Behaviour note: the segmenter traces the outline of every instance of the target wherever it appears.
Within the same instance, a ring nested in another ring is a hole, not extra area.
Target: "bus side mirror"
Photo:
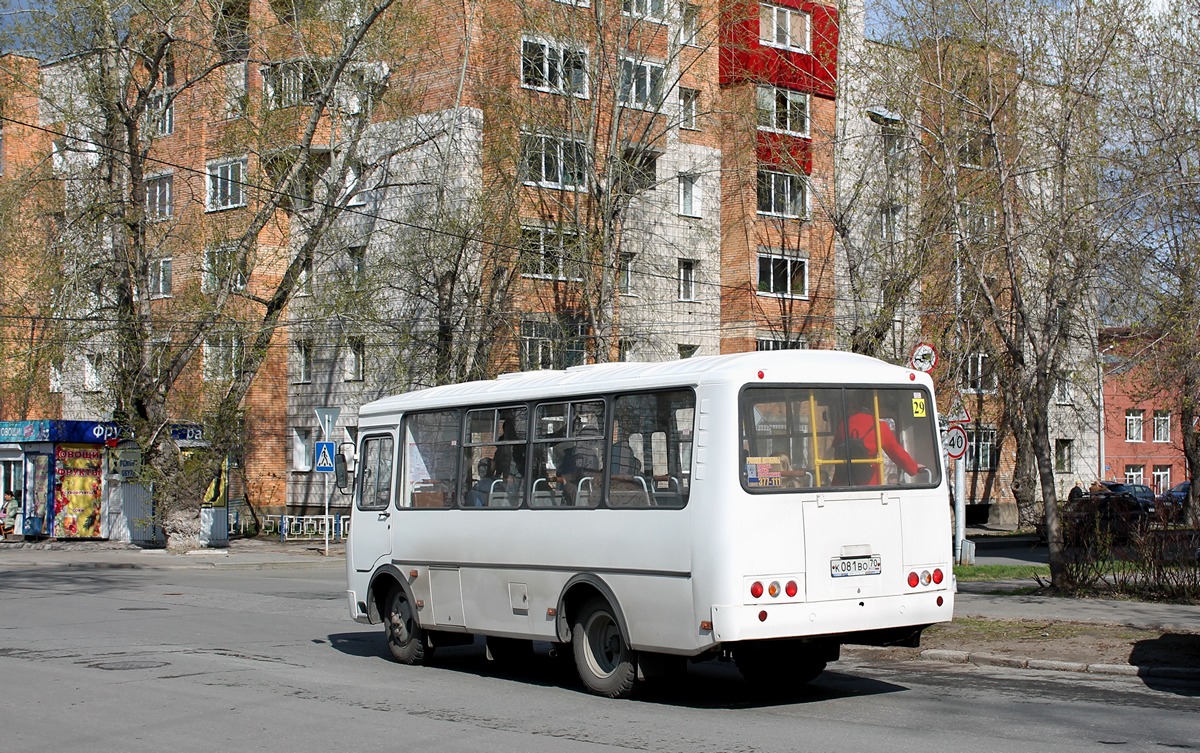
[[[349,484],[348,464],[346,457],[343,453],[339,452],[334,456],[334,466],[335,484],[342,493],[347,491]]]

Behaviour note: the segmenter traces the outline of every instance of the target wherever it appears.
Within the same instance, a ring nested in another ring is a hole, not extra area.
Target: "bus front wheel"
[[[395,588],[389,595],[387,612],[384,624],[386,637],[389,650],[394,659],[402,664],[419,665],[423,664],[431,657],[432,649],[428,644],[424,630],[418,624],[411,604],[401,588]]]
[[[629,697],[637,682],[637,653],[630,649],[611,608],[605,600],[596,598],[587,602],[582,606],[574,623],[572,635],[573,651],[578,674],[587,689],[595,694],[611,698]]]

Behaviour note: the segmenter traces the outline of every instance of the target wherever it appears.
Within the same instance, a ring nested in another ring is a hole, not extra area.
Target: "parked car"
[[[1145,485],[1113,482],[1101,482],[1110,492],[1118,494],[1127,493],[1131,495],[1141,510],[1142,514],[1149,516],[1154,515],[1156,508],[1156,497],[1151,487]]]
[[[1100,481],[1101,489],[1089,492],[1068,503],[1063,510],[1064,539],[1068,544],[1081,545],[1098,533],[1111,536],[1114,541],[1121,542],[1128,540],[1131,534],[1153,518],[1155,511],[1155,501],[1153,491],[1145,485],[1105,481]]]
[[[1158,499],[1158,504],[1161,508],[1160,512],[1166,520],[1183,520],[1186,516],[1188,496],[1191,481],[1184,481],[1172,487],[1161,495]]]

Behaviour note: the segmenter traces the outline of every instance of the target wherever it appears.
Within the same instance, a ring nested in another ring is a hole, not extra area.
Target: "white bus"
[[[573,654],[579,675],[589,691],[611,697],[626,696],[648,675],[686,666],[685,659],[732,658],[749,682],[807,683],[838,657],[842,643],[915,645],[924,627],[952,619],[953,590],[950,511],[929,376],[866,357],[830,351],[776,351],[688,359],[671,362],[603,364],[507,375],[494,380],[432,388],[371,402],[360,409],[347,565],[349,613],[360,623],[383,623],[390,652],[400,663],[421,664],[438,648],[485,636],[489,655],[512,661],[530,655],[534,640]]]

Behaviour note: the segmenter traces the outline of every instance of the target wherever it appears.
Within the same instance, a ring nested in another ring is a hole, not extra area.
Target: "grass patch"
[[[1005,580],[1031,580],[1038,576],[1049,580],[1050,571],[1048,565],[954,565],[954,571],[956,579],[961,582],[979,582]]]
[[[1159,637],[1161,632],[1125,627],[1054,621],[1024,620],[993,620],[956,616],[953,622],[934,625],[927,629],[925,635],[944,638],[952,637],[984,644],[1000,642],[1039,642],[1055,640],[1086,638],[1102,638],[1119,641],[1130,641]]]

